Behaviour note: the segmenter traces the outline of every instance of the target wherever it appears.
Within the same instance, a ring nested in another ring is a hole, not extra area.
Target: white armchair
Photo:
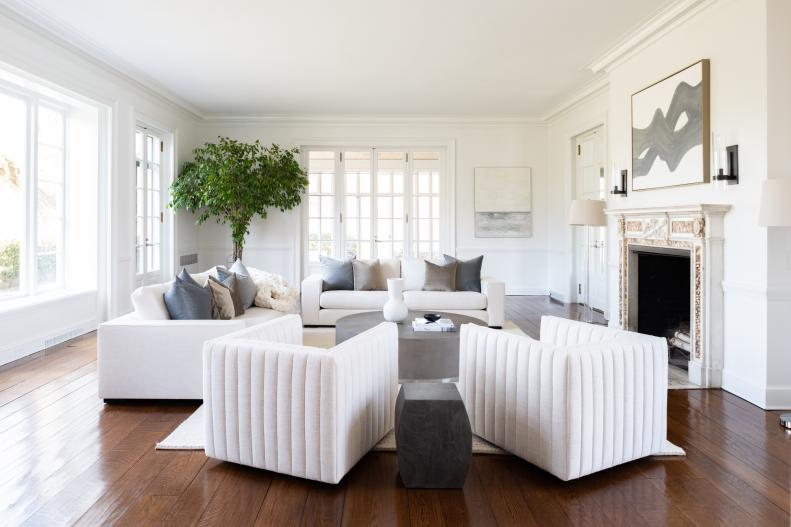
[[[296,315],[290,315],[206,342],[203,350],[204,372],[205,451],[207,456],[299,477],[336,484],[392,427],[398,383],[397,329],[393,323],[383,323],[329,350],[302,346],[302,319]]]
[[[459,389],[468,412],[474,433],[564,480],[570,480],[632,460],[663,452],[665,448],[667,415],[667,345],[665,339],[552,317],[541,317],[541,341],[473,325],[462,325],[460,337],[460,366]]]

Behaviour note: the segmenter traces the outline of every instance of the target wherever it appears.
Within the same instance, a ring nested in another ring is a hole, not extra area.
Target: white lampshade
[[[759,226],[791,226],[791,178],[779,178],[777,179],[769,179],[763,182],[759,216]]]
[[[602,200],[579,199],[572,201],[569,213],[569,225],[598,226],[607,226],[607,220],[604,211],[606,202]]]

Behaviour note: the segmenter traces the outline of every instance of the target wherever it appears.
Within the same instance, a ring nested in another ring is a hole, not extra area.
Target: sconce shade
[[[759,221],[759,226],[791,226],[791,178],[778,178],[774,179],[769,179],[763,182],[760,206]]]
[[[607,226],[607,220],[604,211],[606,202],[602,200],[597,200],[581,199],[572,201],[569,213],[569,225],[597,226]]]

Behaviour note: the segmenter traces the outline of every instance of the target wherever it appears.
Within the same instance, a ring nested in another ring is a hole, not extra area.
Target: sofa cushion
[[[170,282],[139,287],[132,293],[131,298],[136,315],[143,320],[168,320],[170,317],[164,299],[164,293],[170,288]]]
[[[421,311],[464,310],[483,310],[487,308],[487,297],[481,293],[471,292],[420,291],[405,291],[404,296],[405,302],[410,310]]]
[[[328,309],[370,309],[381,310],[388,299],[388,291],[326,291],[321,294],[319,302],[321,308]]]
[[[243,320],[247,328],[263,322],[284,316],[284,313],[266,308],[256,307],[252,307],[247,309],[244,314],[234,319],[235,320]]]
[[[201,286],[183,269],[164,294],[164,301],[171,320],[195,320],[212,318],[212,303],[211,294]]]
[[[352,260],[338,260],[328,257],[320,256],[321,264],[323,284],[323,291],[338,290],[354,290],[354,277],[353,273]]]
[[[444,259],[446,263],[457,262],[456,275],[456,285],[455,289],[458,291],[468,291],[481,292],[481,271],[483,259],[483,255],[478,257],[463,261],[451,256],[444,254]]]

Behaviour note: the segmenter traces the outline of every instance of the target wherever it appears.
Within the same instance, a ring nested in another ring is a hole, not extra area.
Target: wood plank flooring
[[[0,368],[0,525],[221,525],[228,526],[451,525],[576,525],[688,525],[789,526],[789,483],[791,479],[791,437],[777,425],[777,412],[766,412],[722,390],[669,391],[669,439],[687,450],[688,457],[640,460],[566,484],[515,457],[475,455],[464,490],[407,490],[399,483],[394,453],[368,453],[338,486],[310,482],[206,458],[201,452],[156,451],[152,448],[199,405],[195,402],[149,402],[106,405],[96,397],[95,335],[91,334],[64,344],[28,360]],[[537,336],[542,313],[577,318],[577,309],[542,297],[508,297],[506,315],[531,336]]]

